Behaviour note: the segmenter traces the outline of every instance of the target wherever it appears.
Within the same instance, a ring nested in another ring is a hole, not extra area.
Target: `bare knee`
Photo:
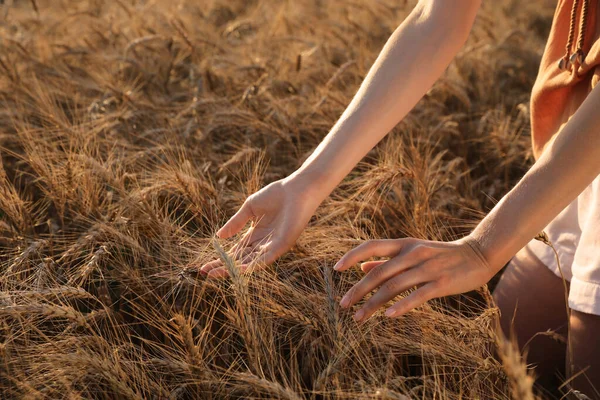
[[[513,332],[522,347],[536,333],[550,329],[557,329],[567,324],[567,314],[563,282],[555,275],[526,247],[514,256],[501,277],[493,294],[494,299],[501,312],[500,322],[503,332],[509,337]]]
[[[566,368],[568,373],[568,378],[572,379],[570,384],[573,389],[579,390],[588,396],[593,399],[600,399],[600,348],[598,345],[598,337],[600,337],[600,316],[579,312],[572,309],[570,318],[569,335],[569,349]]]
[[[503,330],[508,337],[514,337],[517,341],[521,350],[527,352],[527,363],[535,366],[535,373],[538,378],[538,383],[549,386],[558,385],[557,375],[565,376],[563,371],[566,352],[566,345],[545,334],[549,330],[557,332],[566,336],[567,316],[563,282],[553,273],[526,247],[514,256],[500,279],[493,295],[501,314],[500,323]]]

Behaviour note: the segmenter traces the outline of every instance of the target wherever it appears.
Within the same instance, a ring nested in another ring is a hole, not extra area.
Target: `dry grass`
[[[360,327],[336,303],[361,273],[332,274],[331,265],[348,249],[367,238],[412,236],[445,240],[463,235],[518,179],[531,162],[527,103],[553,10],[549,0],[527,3],[509,0],[486,2],[468,43],[447,72],[407,118],[373,151],[323,204],[294,249],[267,271],[222,282],[206,282],[195,268],[219,254],[225,259],[231,242],[213,243],[214,232],[250,192],[293,171],[319,142],[344,109],[388,36],[413,6],[400,1],[242,0],[169,1],[15,0],[0,6],[0,389],[2,398],[141,398],[420,399],[485,399],[532,398],[530,381],[517,353],[503,346],[505,365],[495,356],[498,340],[492,325],[498,312],[488,304],[486,291],[433,302],[393,322],[378,315]]]

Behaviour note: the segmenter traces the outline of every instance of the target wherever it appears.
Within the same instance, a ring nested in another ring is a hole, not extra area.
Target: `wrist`
[[[484,253],[483,249],[481,245],[477,239],[471,235],[468,235],[460,240],[469,249],[485,268],[492,268],[487,258]]]
[[[305,170],[297,170],[282,180],[283,185],[291,189],[300,195],[314,201],[318,202],[319,204],[330,194],[333,189],[325,174],[312,172]]]
[[[468,235],[460,240],[468,245],[477,256],[486,263],[487,267],[491,269],[495,273],[501,270],[506,263],[514,254],[505,244],[490,240],[489,235],[484,236],[476,229]]]

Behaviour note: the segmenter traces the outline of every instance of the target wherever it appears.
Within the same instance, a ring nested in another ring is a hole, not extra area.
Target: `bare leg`
[[[579,390],[586,395],[593,399],[600,399],[600,350],[598,338],[600,337],[600,316],[584,313],[573,310],[571,312],[569,333],[570,337],[569,357],[567,359],[567,369],[569,377],[576,376],[570,384],[575,389]],[[577,375],[582,369],[586,369],[583,374]],[[573,366],[569,365],[572,358]]]
[[[566,345],[547,335],[535,334],[552,330],[565,335],[567,331],[567,311],[565,301],[564,286],[562,280],[549,270],[526,246],[514,256],[502,276],[493,294],[495,300],[501,312],[501,326],[505,334],[509,337],[514,333],[521,349],[527,353],[527,362],[536,366],[535,371],[539,383],[545,386],[556,381],[555,376],[558,371],[564,377],[563,367],[566,354]]]

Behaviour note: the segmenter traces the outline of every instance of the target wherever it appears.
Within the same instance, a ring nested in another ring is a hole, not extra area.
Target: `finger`
[[[207,274],[212,270],[216,268],[220,267],[223,265],[221,260],[220,259],[216,259],[209,262],[203,265],[200,269],[201,273]]]
[[[212,279],[221,279],[225,278],[229,276],[229,272],[227,268],[228,267],[220,267],[210,271],[207,276],[207,278]]]
[[[252,237],[254,234],[254,227],[250,227],[244,234],[240,240],[236,243],[234,245],[228,252],[234,259],[238,259],[241,254],[243,256],[242,252],[250,245]]]
[[[285,244],[282,240],[274,239],[260,247],[260,252],[248,266],[251,267],[255,267],[258,265],[267,265],[273,262],[287,250],[287,246]]]
[[[262,268],[276,260],[280,255],[284,253],[287,249],[285,242],[278,240],[274,240],[256,248],[243,259],[239,267],[241,272],[250,272]],[[221,278],[229,276],[229,273],[226,267],[223,267],[210,271],[208,275],[209,278]]]
[[[374,267],[371,271],[350,289],[344,296],[340,302],[340,307],[345,308],[351,307],[366,295],[395,276],[402,273],[410,268],[422,263],[424,255],[410,251],[403,255],[401,254],[390,260]]]
[[[238,268],[240,273],[245,273],[249,270],[248,265],[253,259],[257,257],[259,253],[255,251],[249,253],[242,259],[238,262],[236,262],[235,268]],[[213,279],[221,279],[230,276],[229,269],[224,266],[211,270],[208,274],[208,278]]]
[[[252,226],[243,236],[228,252],[228,253],[234,261],[239,261],[247,256],[250,252],[255,252],[258,247],[269,239],[268,235],[265,233],[265,229],[258,229]],[[221,263],[218,267],[224,266]]]
[[[361,270],[366,273],[367,273],[373,269],[374,268],[388,261],[386,260],[382,260],[378,261],[371,261],[365,262],[361,264]]]
[[[413,309],[422,305],[428,301],[436,297],[436,285],[432,282],[425,285],[413,292],[402,300],[400,300],[386,310],[385,315],[392,318],[398,317]]]
[[[247,269],[248,264],[252,262],[255,259],[260,256],[260,250],[256,249],[255,249],[250,252],[243,258],[239,261],[240,267],[241,270],[242,268]]]
[[[409,243],[408,238],[406,239],[397,239],[373,240],[366,242],[351,250],[342,257],[334,267],[335,270],[339,271],[343,271],[347,269],[351,266],[361,261],[375,256],[382,257],[392,257],[398,254],[405,245]]]
[[[356,312],[354,316],[354,319],[359,322],[367,319],[381,307],[396,296],[412,287],[422,283],[429,282],[431,277],[424,273],[422,266],[421,264],[419,267],[415,267],[404,273],[387,280],[375,294],[365,302],[361,309]]]
[[[226,278],[230,276],[229,270],[225,267],[220,267],[222,268],[215,269],[211,271],[210,272],[207,277],[207,278],[212,279],[222,279]],[[239,269],[240,274],[244,274],[244,273],[248,272],[248,267],[244,265],[238,267]]]
[[[246,264],[256,257],[258,253],[250,249],[246,249],[244,257],[237,261],[234,261],[235,265],[234,268],[238,268],[242,272],[247,269]],[[229,269],[221,263],[220,266],[209,271],[207,271],[208,274],[208,278],[214,279],[221,278],[225,278],[229,276]]]
[[[251,227],[244,235],[240,241],[233,246],[229,253],[233,255],[236,259],[240,258],[236,255],[240,252],[240,249],[252,248],[252,252],[257,248],[263,244],[268,241],[269,238],[266,229],[256,229],[255,227]],[[246,256],[243,253],[242,256]]]
[[[248,200],[246,200],[238,211],[228,220],[226,224],[217,231],[217,236],[221,238],[228,238],[238,233],[246,224],[253,216],[253,214],[249,205]]]
[[[216,269],[222,267],[224,267],[223,261],[221,259],[217,259],[207,263],[200,268],[200,271],[205,274],[208,274],[211,270]],[[234,254],[232,257],[233,260],[240,259],[238,258],[243,257],[252,251],[252,249],[248,248],[247,248],[237,254]]]

